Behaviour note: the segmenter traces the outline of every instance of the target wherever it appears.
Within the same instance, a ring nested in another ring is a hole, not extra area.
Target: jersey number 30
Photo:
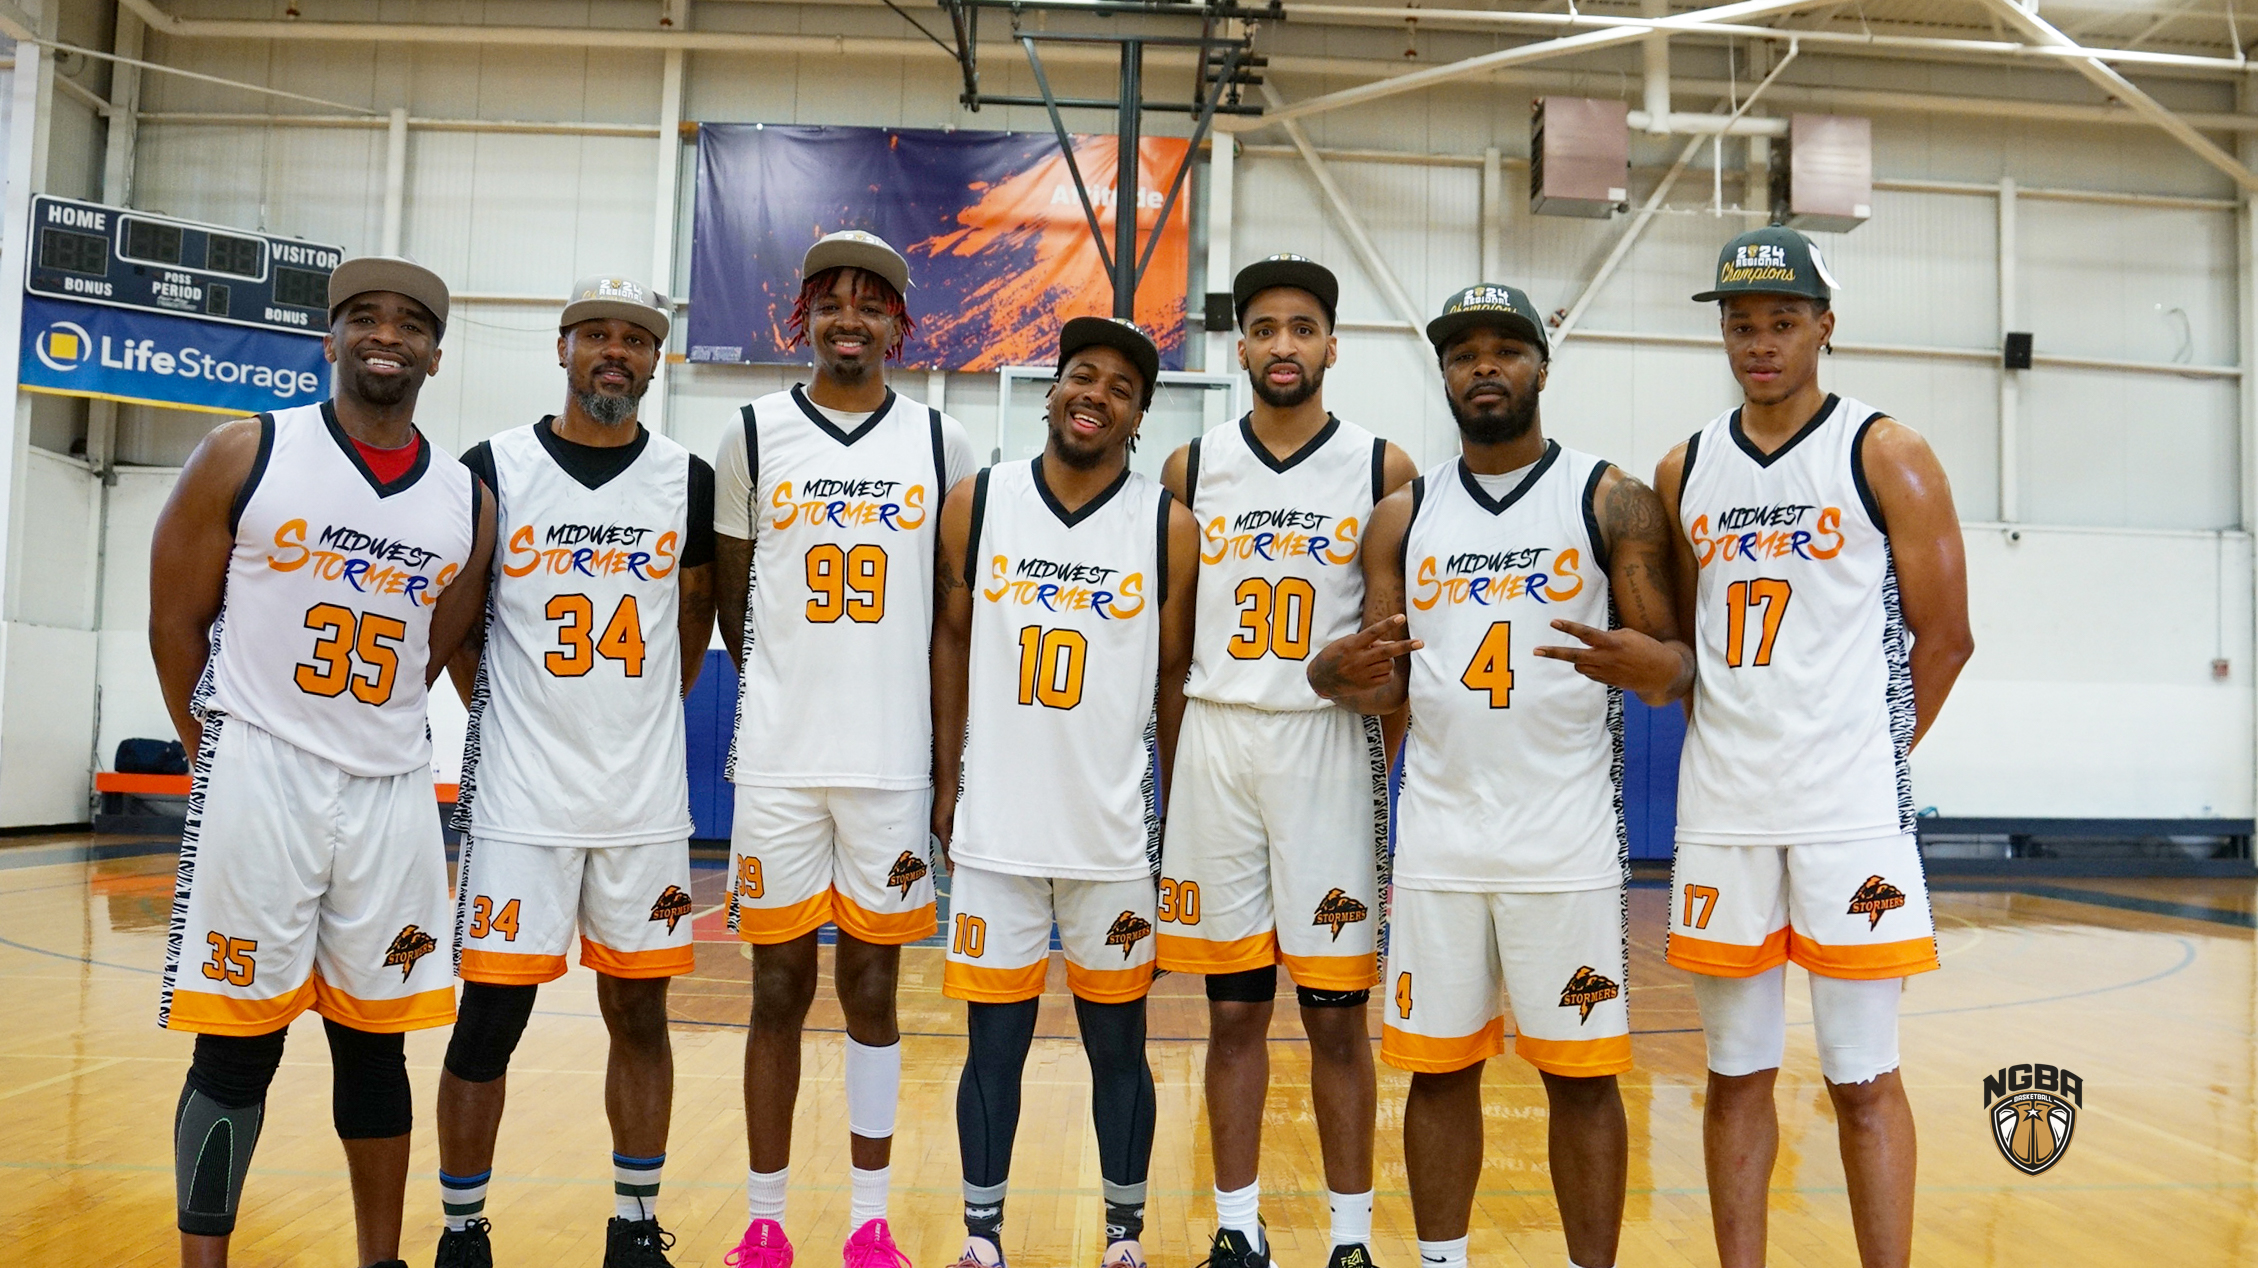
[[[1232,596],[1239,605],[1239,630],[1227,644],[1229,654],[1235,659],[1250,660],[1273,654],[1282,660],[1304,660],[1309,654],[1316,596],[1314,585],[1305,578],[1288,576],[1273,582],[1254,576],[1241,581]]]

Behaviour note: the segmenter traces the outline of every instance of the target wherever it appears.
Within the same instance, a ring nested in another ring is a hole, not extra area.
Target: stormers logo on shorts
[[[1559,1006],[1580,1008],[1579,1024],[1586,1022],[1596,1004],[1619,997],[1620,987],[1617,982],[1586,965],[1579,967],[1571,976],[1560,995]]]
[[[680,919],[692,914],[694,907],[690,896],[676,885],[668,884],[653,906],[648,919],[653,922],[664,920],[670,935],[674,932]]]
[[[1880,875],[1870,875],[1858,888],[1852,897],[1846,914],[1868,914],[1870,930],[1878,925],[1878,921],[1887,911],[1903,907],[1907,903],[1904,891],[1886,882]]]
[[[1129,910],[1124,910],[1112,922],[1105,939],[1105,945],[1122,947],[1125,961],[1130,957],[1137,942],[1151,935],[1152,927],[1150,923]]]
[[[2082,1107],[2082,1079],[2072,1071],[2040,1062],[2006,1066],[1984,1080],[1984,1098],[1995,1141],[2008,1162],[2027,1174],[2037,1175],[2061,1159],[2069,1147],[2078,1108]]]
[[[384,966],[398,966],[402,968],[404,982],[408,979],[417,961],[437,950],[437,944],[434,938],[412,923],[404,927],[392,941],[383,960]]]
[[[889,871],[886,882],[890,886],[897,887],[905,901],[913,884],[929,875],[928,863],[906,850],[901,852]]]
[[[1345,925],[1363,921],[1369,917],[1367,905],[1346,895],[1344,890],[1334,886],[1317,904],[1312,925],[1327,925],[1331,927],[1333,940],[1337,941]]]

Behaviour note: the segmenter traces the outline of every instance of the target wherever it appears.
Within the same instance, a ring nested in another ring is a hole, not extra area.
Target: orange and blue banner
[[[1111,314],[1112,288],[1063,155],[1052,134],[744,124],[700,125],[687,360],[708,363],[805,364],[808,351],[789,347],[788,320],[800,287],[799,264],[808,246],[824,234],[852,228],[873,233],[900,249],[910,264],[912,287],[906,299],[917,329],[901,355],[903,365],[927,369],[982,370],[1055,361],[1057,331],[1072,316]],[[1182,368],[1189,255],[1189,197],[1180,193],[1137,292],[1136,320],[1157,340],[1164,368]],[[1189,144],[1180,137],[1141,141],[1137,216],[1139,249],[1160,222],[1160,208]],[[1117,143],[1111,136],[1074,136],[1075,157],[1111,248]]]
[[[311,403],[327,397],[330,378],[320,338],[252,326],[24,295],[19,382],[25,390],[240,415]]]

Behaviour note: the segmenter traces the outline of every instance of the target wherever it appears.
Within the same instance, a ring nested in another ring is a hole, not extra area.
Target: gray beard
[[[588,417],[607,428],[620,426],[634,419],[642,394],[616,395],[590,391],[574,393],[575,401]]]

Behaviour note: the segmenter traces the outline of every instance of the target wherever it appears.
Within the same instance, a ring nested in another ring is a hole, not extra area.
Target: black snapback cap
[[[1153,340],[1133,323],[1110,317],[1083,316],[1067,320],[1060,333],[1057,371],[1062,373],[1069,359],[1076,353],[1090,347],[1101,345],[1111,347],[1125,355],[1143,376],[1142,408],[1149,407],[1157,386],[1157,377],[1160,371],[1160,354]]]
[[[1335,323],[1339,287],[1336,276],[1324,266],[1306,257],[1294,254],[1277,254],[1250,264],[1238,271],[1233,282],[1234,319],[1242,325],[1251,299],[1261,291],[1277,287],[1289,287],[1302,290],[1314,296],[1324,311],[1329,325]]]

